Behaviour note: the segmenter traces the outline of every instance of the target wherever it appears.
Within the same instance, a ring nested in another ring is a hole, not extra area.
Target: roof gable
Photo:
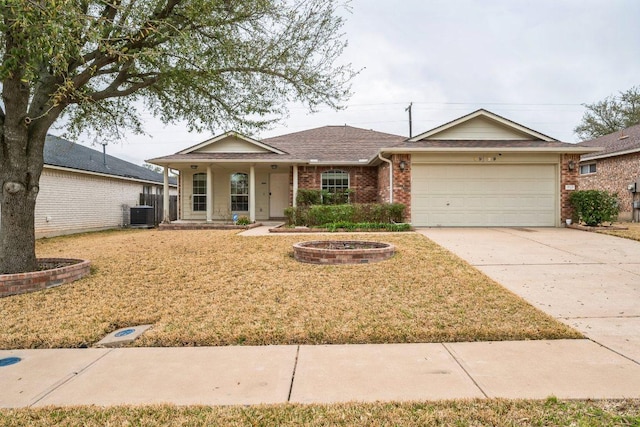
[[[440,126],[414,137],[409,140],[413,142],[427,140],[469,140],[480,141],[484,140],[499,141],[535,140],[551,142],[556,140],[546,135],[540,133],[483,109],[481,109],[472,113]]]
[[[284,152],[269,145],[232,131],[229,131],[181,151],[176,154],[203,153],[266,153],[285,154]]]

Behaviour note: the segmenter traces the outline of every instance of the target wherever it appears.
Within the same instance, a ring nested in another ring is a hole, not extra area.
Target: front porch
[[[251,223],[282,220],[285,216],[283,211],[294,202],[297,189],[297,166],[282,164],[250,164],[211,162],[185,165],[166,165],[164,173],[166,183],[170,167],[179,172],[178,221],[168,221],[168,213],[165,212],[163,224],[177,224],[177,228],[228,228],[239,217],[247,217]],[[165,198],[169,187],[165,186]]]
[[[162,223],[158,226],[159,230],[247,230],[265,225],[263,222],[256,222],[246,225],[238,225],[233,223],[229,223],[225,221],[220,221],[204,222],[196,220],[179,220],[175,221]]]

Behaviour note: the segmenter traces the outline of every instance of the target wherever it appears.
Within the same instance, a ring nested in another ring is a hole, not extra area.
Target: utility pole
[[[409,117],[409,138],[413,137],[412,136],[412,102],[410,102],[409,106],[404,110],[407,111],[408,111]]]

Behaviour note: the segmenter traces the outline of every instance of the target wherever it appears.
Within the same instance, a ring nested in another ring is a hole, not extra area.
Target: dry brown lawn
[[[3,298],[0,320],[0,348],[47,348],[92,346],[106,334],[120,327],[147,324],[155,325],[135,343],[140,346],[175,346],[419,342],[579,338],[578,333],[536,309],[447,251],[422,236],[413,233],[361,234],[358,239],[384,241],[397,245],[397,254],[390,260],[369,265],[322,266],[299,263],[292,258],[292,244],[301,240],[334,239],[341,235],[242,237],[231,231],[179,231],[130,230],[70,236],[37,241],[38,256],[86,258],[92,260],[92,274],[80,281],[44,291]],[[355,235],[341,236],[352,240]]]
[[[615,223],[616,226],[626,227],[628,230],[599,230],[598,232],[605,234],[608,234],[616,236],[630,239],[640,241],[640,223]]]
[[[353,403],[326,405],[280,405],[208,407],[199,406],[177,407],[168,405],[135,407],[94,407],[20,409],[14,410],[0,409],[0,424],[7,427],[64,425],[69,426],[238,426],[403,426],[572,426],[592,427],[613,426],[640,426],[640,400],[604,401],[560,401],[551,397],[545,401],[513,401],[496,399],[431,402],[383,403]]]

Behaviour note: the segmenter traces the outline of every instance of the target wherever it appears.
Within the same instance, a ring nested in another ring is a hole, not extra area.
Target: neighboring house
[[[583,147],[597,147],[601,149],[596,152],[581,155],[579,181],[580,189],[586,190],[591,189],[602,190],[618,194],[620,205],[619,219],[640,221],[640,183],[640,124],[588,141],[577,144]],[[637,202],[635,211],[633,201]]]
[[[568,194],[576,188],[579,156],[595,150],[561,142],[485,110],[480,110],[409,139],[400,136],[346,126],[328,126],[266,139],[259,141],[230,131],[169,156],[148,160],[155,164],[180,171],[179,188],[179,220],[208,222],[225,219],[234,214],[247,215],[252,220],[282,219],[284,208],[295,204],[298,189],[352,190],[351,202],[398,202],[406,205],[406,220],[416,226],[558,226],[571,216]]]
[[[47,135],[44,151],[44,166],[40,181],[40,190],[36,201],[35,216],[35,225],[36,237],[46,237],[72,233],[120,227],[128,225],[129,207],[139,205],[140,193],[161,194],[163,187],[163,175],[148,169],[55,136]],[[176,178],[173,178],[169,186],[171,194],[177,194]]]

